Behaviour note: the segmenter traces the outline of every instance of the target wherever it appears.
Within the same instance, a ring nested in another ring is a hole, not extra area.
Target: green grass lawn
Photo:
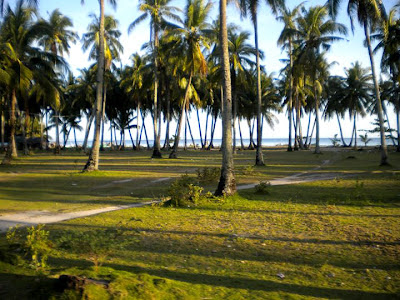
[[[350,299],[394,299],[400,296],[400,154],[390,153],[391,167],[379,167],[379,152],[327,151],[317,156],[308,151],[289,153],[279,148],[265,152],[266,167],[253,168],[255,153],[251,151],[239,152],[235,159],[236,174],[238,184],[267,180],[307,171],[314,173],[335,173],[336,179],[285,186],[270,186],[267,193],[257,194],[253,189],[240,191],[236,196],[222,200],[205,202],[196,207],[179,208],[160,206],[152,206],[122,210],[46,226],[51,244],[47,269],[40,274],[20,260],[11,260],[7,254],[7,243],[4,235],[0,237],[0,297],[4,299],[60,298],[65,299],[121,299],[298,299],[321,298]],[[13,166],[0,168],[0,209],[2,213],[34,209],[43,209],[56,211],[85,209],[149,199],[166,195],[167,186],[173,181],[152,182],[161,178],[178,177],[186,172],[193,175],[198,168],[219,166],[221,156],[218,151],[207,152],[195,151],[182,152],[178,160],[150,160],[150,152],[105,152],[101,161],[102,171],[89,174],[78,173],[86,158],[80,154],[71,152],[56,157],[41,153],[19,159]],[[87,284],[83,290],[58,293],[53,286],[60,274],[78,275],[105,281],[109,285]],[[97,257],[101,258],[102,266],[95,268],[92,260]],[[82,251],[89,242],[95,253]],[[216,182],[205,187],[211,190],[216,188]]]

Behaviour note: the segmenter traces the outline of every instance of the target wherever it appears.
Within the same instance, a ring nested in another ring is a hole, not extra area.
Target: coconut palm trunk
[[[10,103],[9,130],[9,137],[7,151],[5,156],[2,162],[3,165],[6,165],[11,164],[11,160],[17,158],[17,152],[15,138],[16,116],[15,114],[16,110],[16,105],[17,101],[16,94],[16,90],[12,88],[11,94]]]
[[[236,92],[236,72],[234,67],[233,66],[231,71],[232,79],[232,90],[233,110],[233,121],[232,125],[233,135],[233,153],[235,154],[237,153],[236,146],[236,129],[237,109],[237,105],[238,107]]]
[[[104,81],[103,84],[103,93],[102,110],[102,117],[101,122],[102,120],[101,138],[100,151],[104,151],[104,138],[105,120],[105,114],[106,96],[106,87]]]
[[[158,99],[158,65],[158,61],[157,54],[159,42],[158,37],[158,29],[157,25],[154,25],[154,61],[154,105],[153,118],[154,138],[154,142],[153,149],[152,158],[162,158],[162,155],[160,149],[159,129],[158,126],[159,122],[158,121],[158,104],[159,106]]]
[[[95,112],[95,111],[93,108],[92,111],[89,117],[87,117],[87,121],[86,126],[85,135],[82,147],[83,151],[86,151],[88,139],[91,126],[92,123],[94,118]]]
[[[380,130],[381,150],[381,158],[380,165],[388,165],[388,155],[385,136],[384,123],[382,104],[380,97],[379,86],[377,80],[373,54],[371,45],[369,28],[367,22],[364,25],[364,31],[369,55],[371,66],[372,75],[374,84],[374,89],[376,100],[376,108],[378,116]]]
[[[172,152],[170,153],[169,158],[177,158],[178,145],[179,145],[181,131],[183,120],[185,116],[186,105],[188,96],[189,94],[189,90],[191,83],[192,79],[192,75],[193,73],[191,71],[189,78],[186,88],[185,92],[184,101],[182,105],[182,108],[180,116],[179,121],[177,132],[174,143]]]
[[[320,100],[319,99],[319,94],[316,88],[314,89],[315,97],[315,115],[316,133],[316,142],[314,154],[319,154],[321,153],[320,146],[320,125],[319,108],[319,104]],[[308,136],[307,137],[308,139]]]
[[[258,37],[258,33],[257,16],[255,13],[253,16],[254,33],[256,52],[256,56],[257,78],[257,135],[256,156],[256,160],[255,164],[258,166],[264,166],[264,163],[262,149],[262,137],[261,114],[261,108],[262,104],[261,91],[261,85],[260,62],[259,52]]]
[[[102,97],[104,77],[104,0],[99,0],[100,6],[100,19],[99,42],[98,60],[97,75],[96,100],[95,105],[95,128],[93,141],[93,145],[87,162],[83,170],[87,172],[98,170],[99,164],[100,135],[102,111]]]
[[[236,184],[234,174],[234,170],[232,142],[232,100],[231,91],[230,68],[228,46],[228,41],[226,19],[226,0],[220,0],[220,33],[221,57],[223,72],[223,89],[224,87],[223,107],[224,107],[222,116],[223,126],[223,130],[222,137],[224,146],[222,150],[222,164],[220,180],[215,194],[218,195],[233,195],[236,191]]]

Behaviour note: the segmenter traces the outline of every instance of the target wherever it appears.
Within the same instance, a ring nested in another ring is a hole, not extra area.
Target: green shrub
[[[269,189],[271,185],[272,184],[268,181],[260,181],[260,183],[259,184],[255,186],[255,192],[258,194],[270,194]]]
[[[198,182],[204,184],[217,182],[219,178],[220,174],[220,169],[216,167],[208,168],[210,167],[203,167],[205,168],[197,169],[196,171]]]
[[[202,198],[202,194],[203,188],[195,185],[195,180],[191,177],[187,175],[182,175],[179,179],[175,180],[170,186],[168,190],[168,196],[170,197],[171,205],[179,207],[184,207],[197,206]]]
[[[9,229],[6,235],[7,240],[9,244],[10,255],[11,259],[14,263],[21,264],[25,262],[21,258],[21,254],[25,257],[30,257],[29,262],[29,266],[34,268],[37,270],[44,270],[47,266],[46,262],[47,262],[48,255],[51,250],[51,244],[48,238],[49,232],[44,230],[44,224],[39,224],[36,228],[33,226],[27,228],[27,233],[25,241],[21,229],[20,231],[18,226]]]

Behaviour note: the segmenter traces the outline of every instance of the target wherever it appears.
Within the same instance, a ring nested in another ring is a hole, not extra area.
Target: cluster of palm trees
[[[270,0],[266,2],[278,19],[285,25],[277,42],[287,54],[286,65],[276,79],[259,64],[264,54],[258,47],[258,32],[257,21],[259,0],[243,0],[238,2],[242,17],[250,16],[254,29],[254,46],[250,41],[250,34],[233,24],[226,24],[226,1],[221,0],[218,20],[210,22],[212,3],[205,0],[188,0],[183,11],[170,5],[170,0],[141,0],[139,6],[140,16],[129,25],[129,32],[134,31],[137,24],[150,18],[151,33],[150,41],[142,46],[143,54],[133,53],[130,65],[123,66],[117,63],[123,48],[119,40],[118,20],[104,12],[104,0],[100,0],[100,16],[91,15],[92,20],[81,40],[83,51],[89,50],[89,58],[97,61],[90,68],[80,70],[80,76],[73,77],[63,56],[79,38],[72,29],[72,21],[57,10],[51,13],[48,20],[35,18],[37,1],[19,0],[14,8],[7,6],[3,15],[0,30],[0,91],[2,107],[2,143],[4,144],[4,120],[8,120],[8,147],[3,163],[9,163],[16,155],[15,136],[17,131],[23,135],[25,153],[28,149],[26,136],[40,133],[42,146],[46,146],[46,132],[50,126],[56,127],[56,153],[61,146],[59,133],[63,133],[63,146],[71,134],[76,135],[76,130],[83,130],[79,124],[83,117],[87,119],[83,149],[88,148],[90,126],[94,125],[94,137],[85,171],[97,170],[100,150],[103,146],[104,135],[109,132],[112,146],[124,147],[126,131],[129,135],[134,149],[139,149],[143,135],[149,144],[144,119],[148,115],[152,116],[154,141],[152,157],[161,158],[161,148],[171,151],[169,157],[176,158],[182,129],[185,131],[185,148],[188,131],[195,146],[188,115],[196,113],[202,149],[212,148],[216,122],[221,115],[223,122],[223,159],[220,184],[216,194],[232,194],[235,190],[232,158],[238,147],[236,133],[240,135],[240,148],[256,149],[256,165],[264,165],[261,144],[263,121],[274,124],[274,113],[286,107],[289,123],[288,151],[309,148],[314,129],[316,137],[315,153],[320,153],[320,111],[324,118],[337,117],[343,145],[347,145],[339,122],[347,112],[353,120],[352,141],[357,146],[357,117],[363,116],[368,112],[377,114],[381,136],[382,164],[387,164],[385,121],[386,102],[394,104],[397,115],[397,131],[399,131],[399,102],[400,24],[396,7],[387,15],[382,4],[377,1],[348,1],[348,12],[353,22],[355,15],[364,29],[372,68],[363,68],[357,61],[345,71],[346,77],[332,76],[326,54],[332,44],[348,33],[346,27],[334,20],[340,1],[330,0],[324,5],[306,8],[303,3],[291,9],[285,7],[284,1]],[[379,85],[373,59],[374,51],[383,50],[381,70],[388,74],[388,80]],[[244,145],[240,120],[247,120],[251,144]],[[304,138],[301,121],[306,113],[310,117]],[[200,122],[199,111],[204,111],[207,120],[205,125]],[[166,128],[162,146],[161,126]],[[176,129],[170,127],[172,119],[177,121]],[[376,50],[371,47],[371,41],[377,41]],[[111,126],[105,131],[106,119]],[[136,127],[136,137],[130,132]]]

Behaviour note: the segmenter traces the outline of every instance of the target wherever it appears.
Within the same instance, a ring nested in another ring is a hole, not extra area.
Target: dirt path
[[[24,226],[28,226],[40,224],[54,223],[77,218],[90,216],[113,211],[136,207],[140,207],[159,202],[160,201],[153,201],[149,202],[137,203],[128,205],[112,206],[97,209],[73,212],[65,213],[57,213],[46,211],[28,211],[0,216],[0,232],[7,231],[7,229],[18,224]],[[270,181],[271,185],[278,185],[293,184],[323,180],[330,180],[343,175],[339,173],[332,173],[316,174],[311,172],[320,169],[331,161],[327,160],[322,163],[322,165],[307,171],[282,178],[275,179]],[[251,183],[253,184],[240,185],[236,188],[239,190],[254,188],[258,183]],[[111,185],[125,183],[133,180],[131,179],[127,179],[125,180],[115,181],[110,183]],[[154,183],[165,181],[171,178],[160,178],[151,182]]]

